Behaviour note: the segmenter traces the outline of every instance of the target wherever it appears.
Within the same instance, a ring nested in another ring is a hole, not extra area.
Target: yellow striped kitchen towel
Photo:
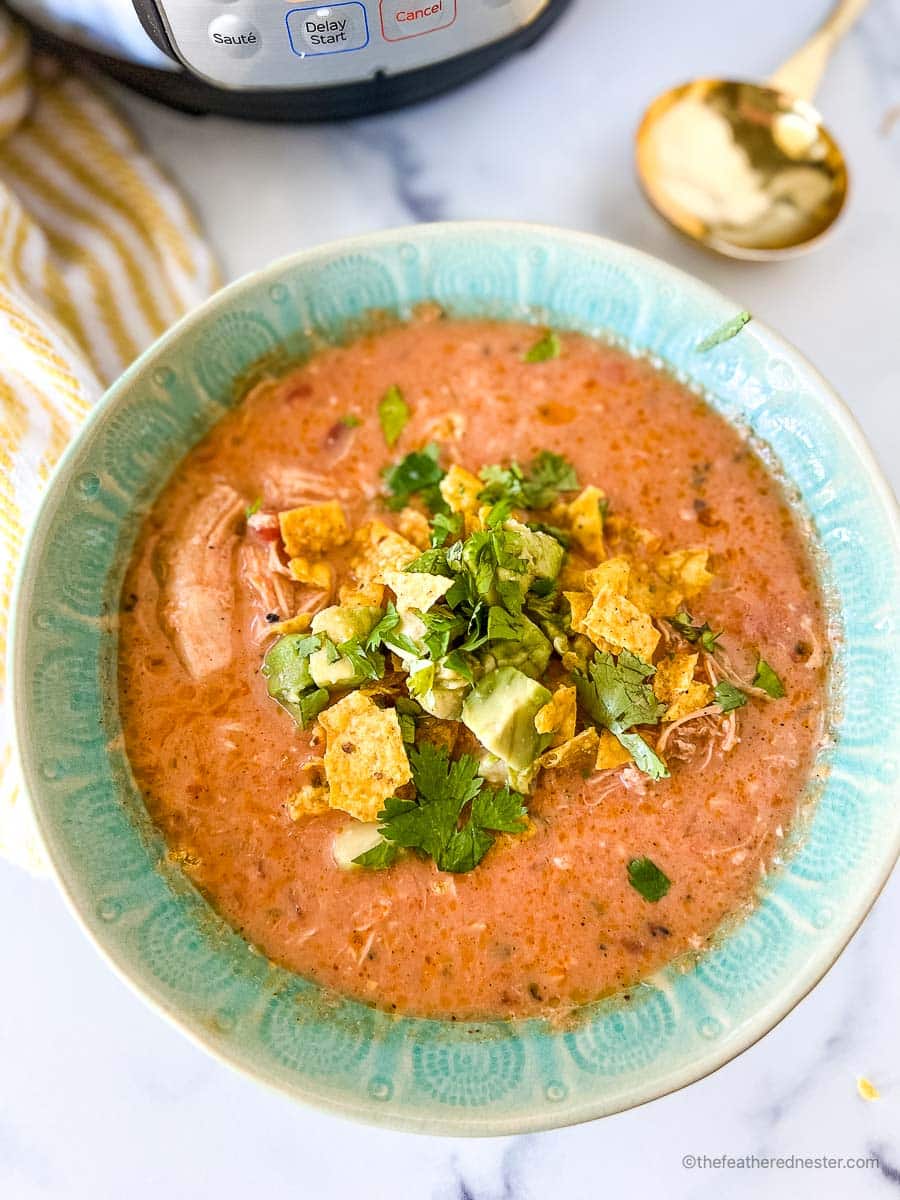
[[[180,194],[139,146],[133,134],[97,91],[47,58],[31,58],[28,36],[0,11],[0,715],[0,853],[39,870],[42,859],[11,758],[9,718],[4,704],[6,643],[11,587],[27,526],[53,466],[78,425],[105,388],[168,324],[207,295],[219,281],[214,260]]]

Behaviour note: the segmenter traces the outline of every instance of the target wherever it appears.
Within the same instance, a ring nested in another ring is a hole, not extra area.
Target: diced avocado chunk
[[[485,748],[502,760],[514,771],[522,771],[529,767],[544,747],[544,740],[535,727],[535,715],[551,698],[549,690],[516,668],[506,666],[485,675],[467,698],[462,707],[461,719]]]
[[[429,714],[444,720],[459,720],[465,695],[469,687],[468,681],[456,672],[440,663],[434,664],[427,660],[416,660],[410,665],[409,687],[422,709]]]
[[[529,578],[529,585],[536,580],[555,580],[560,572],[565,551],[559,541],[544,532],[530,529],[525,525],[511,518],[505,525],[505,529],[511,534],[515,535],[517,549],[526,565],[526,573]]]
[[[312,656],[319,652],[321,637],[302,634],[292,634],[280,638],[268,651],[263,661],[262,672],[267,679],[267,691],[286,709],[301,728],[306,728],[328,702],[330,694],[313,679],[310,666]]]
[[[309,657],[309,669],[312,681],[320,687],[352,687],[364,682],[366,676],[357,669],[351,659],[335,652],[335,646],[356,639],[365,639],[384,614],[381,608],[370,606],[339,606],[335,605],[322,610],[313,617],[311,628],[313,632],[327,641]]]
[[[519,635],[514,639],[491,640],[483,652],[480,659],[488,672],[494,667],[512,666],[533,678],[539,678],[547,668],[552,649],[551,643],[536,625],[523,614],[515,618]]]
[[[334,605],[317,612],[312,619],[311,626],[313,634],[323,634],[337,645],[355,638],[366,638],[384,614],[384,609],[371,606],[346,606]]]
[[[320,638],[303,634],[290,634],[282,637],[271,646],[264,658],[262,673],[267,679],[267,687],[270,695],[280,700],[296,702],[304,691],[314,686],[309,665],[310,655],[317,650],[320,644]]]

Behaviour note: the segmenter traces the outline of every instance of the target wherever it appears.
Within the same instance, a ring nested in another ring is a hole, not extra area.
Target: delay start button
[[[291,9],[286,15],[288,34],[292,51],[297,55],[304,57],[363,49],[369,43],[369,33],[365,6],[357,0],[346,0],[339,3]]]
[[[417,0],[381,0],[380,8],[383,37],[388,41],[399,41],[429,33],[445,28],[453,24],[456,18],[456,0]]]
[[[214,47],[234,58],[249,58],[260,49],[261,41],[258,29],[251,23],[240,17],[229,13],[215,18],[208,27],[208,36]]]

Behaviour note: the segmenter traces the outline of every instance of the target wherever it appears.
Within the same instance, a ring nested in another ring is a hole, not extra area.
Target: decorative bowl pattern
[[[502,1134],[562,1125],[621,1110],[689,1083],[730,1059],[773,1026],[828,969],[870,906],[898,854],[900,689],[879,690],[878,723],[869,719],[875,679],[900,677],[899,541],[896,505],[849,414],[814,370],[790,347],[754,320],[735,338],[699,354],[697,340],[733,317],[737,306],[661,262],[601,239],[526,225],[473,223],[426,226],[347,241],[288,258],[225,289],[163,337],[111,388],[60,465],[31,536],[16,598],[13,661],[19,751],[28,793],[59,880],[87,931],[123,975],[195,1039],[230,1063],[304,1101],[359,1119],[433,1133]],[[115,695],[116,597],[138,520],[179,459],[235,399],[235,380],[284,345],[301,354],[311,332],[334,340],[372,307],[404,313],[430,298],[453,312],[529,320],[606,335],[664,362],[705,393],[718,410],[762,440],[794,490],[797,503],[812,523],[826,588],[843,633],[834,674],[835,725],[824,784],[792,858],[771,876],[757,908],[691,970],[668,969],[623,997],[590,1006],[572,1029],[557,1031],[538,1021],[447,1023],[391,1016],[333,996],[263,959],[217,917],[185,878],[165,863],[163,844],[147,818],[123,752]]]

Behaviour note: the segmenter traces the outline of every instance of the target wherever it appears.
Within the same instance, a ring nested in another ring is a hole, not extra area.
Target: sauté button
[[[242,18],[232,14],[225,14],[214,19],[209,25],[208,32],[210,40],[215,47],[234,58],[247,58],[255,54],[260,49],[261,41],[258,29],[251,23]]]
[[[429,33],[445,28],[453,24],[456,18],[456,0],[381,0],[380,9],[383,35],[387,41],[399,41]]]
[[[296,55],[304,57],[362,49],[368,44],[369,34],[365,6],[354,0],[331,5],[290,9],[285,16],[291,48]]]

